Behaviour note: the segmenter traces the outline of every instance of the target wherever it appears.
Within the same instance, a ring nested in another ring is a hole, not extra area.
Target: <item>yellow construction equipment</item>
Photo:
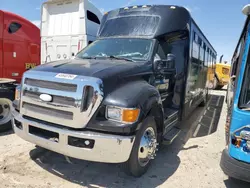
[[[208,86],[211,89],[221,89],[226,85],[228,84],[230,77],[230,71],[231,65],[227,64],[227,62],[226,60],[223,64],[222,62],[223,54],[220,58],[220,62],[209,66],[208,69],[208,75],[207,73],[209,83]]]

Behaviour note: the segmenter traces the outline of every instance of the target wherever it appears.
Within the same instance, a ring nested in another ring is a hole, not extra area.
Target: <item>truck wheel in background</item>
[[[0,89],[0,132],[10,130],[12,128],[11,121],[11,116],[12,118],[11,112],[11,108],[12,102],[14,99],[14,91],[11,90],[6,88],[7,89]]]
[[[142,126],[138,132],[136,134],[134,145],[131,152],[129,160],[124,164],[125,169],[128,174],[137,177],[139,177],[145,173],[150,165],[151,159],[154,159],[157,148],[157,132],[156,123],[153,116],[149,116],[142,122]]]

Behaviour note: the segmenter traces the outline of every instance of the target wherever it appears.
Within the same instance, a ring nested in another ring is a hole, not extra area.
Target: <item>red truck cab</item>
[[[15,96],[15,89],[17,85],[21,82],[22,76],[25,71],[34,67],[40,64],[40,29],[29,21],[15,14],[8,12],[0,10],[0,132],[5,131],[11,128],[11,116],[10,109]]]
[[[29,21],[15,14],[8,12],[0,10],[0,78],[8,78],[16,80],[18,82],[20,82],[22,77],[23,72],[40,64],[40,29]]]

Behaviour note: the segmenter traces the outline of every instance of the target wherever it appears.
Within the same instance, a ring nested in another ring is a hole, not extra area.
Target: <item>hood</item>
[[[149,72],[152,72],[152,68],[150,64],[146,62],[131,62],[123,60],[105,59],[73,59],[71,60],[57,61],[41,65],[31,70],[34,71],[42,71],[60,73],[72,74],[85,76],[96,77],[102,79],[103,81],[108,80],[113,82],[120,79],[128,77],[134,77],[145,74],[149,74]]]

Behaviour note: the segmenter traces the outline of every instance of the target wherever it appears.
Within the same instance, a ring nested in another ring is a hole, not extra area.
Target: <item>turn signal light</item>
[[[122,121],[131,123],[136,122],[139,116],[140,112],[140,110],[138,109],[124,109],[122,115]]]
[[[241,144],[241,139],[237,139],[235,144],[237,148],[238,147],[239,148]]]
[[[15,100],[20,100],[21,90],[20,85],[16,87],[15,92]]]

